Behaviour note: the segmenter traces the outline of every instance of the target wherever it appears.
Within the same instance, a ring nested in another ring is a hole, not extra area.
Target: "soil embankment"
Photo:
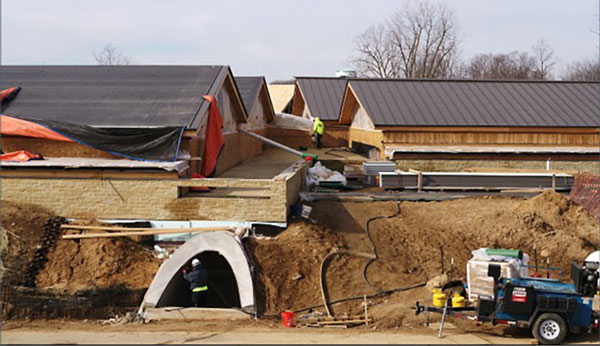
[[[342,203],[321,201],[313,204],[313,217],[317,219],[318,225],[300,221],[291,223],[287,230],[272,239],[256,240],[252,247],[254,260],[258,265],[259,291],[264,297],[261,309],[267,314],[276,314],[286,309],[296,310],[322,303],[319,282],[321,261],[328,252],[340,247],[363,252],[373,252],[364,230],[367,220],[373,217],[394,215],[400,207],[400,213],[392,218],[384,218],[371,222],[370,229],[379,257],[367,270],[367,279],[382,291],[424,282],[441,274],[440,246],[443,246],[446,273],[450,267],[450,260],[455,259],[455,277],[465,277],[466,263],[471,257],[471,251],[482,247],[517,248],[531,255],[536,244],[541,261],[550,260],[550,265],[564,268],[563,277],[568,278],[571,261],[580,262],[598,247],[598,223],[590,213],[563,195],[549,191],[529,199],[505,197],[479,197],[440,202],[400,202]],[[366,294],[377,293],[363,279],[363,269],[367,260],[349,256],[335,256],[327,268],[326,281],[331,300]],[[417,299],[429,299],[430,295],[425,287],[370,300],[372,315],[383,326],[394,327],[414,318],[410,308]],[[358,314],[362,312],[361,300],[334,305],[335,314]]]
[[[440,245],[444,250],[445,270],[449,271],[451,258],[455,264],[454,278],[464,277],[466,264],[471,257],[471,251],[480,247],[516,248],[532,255],[536,245],[542,264],[548,257],[551,266],[561,266],[567,279],[572,261],[580,262],[599,245],[598,221],[586,210],[563,195],[548,191],[531,199],[504,197],[478,197],[439,202],[384,202],[346,203],[325,201],[312,203],[314,224],[301,220],[291,221],[287,230],[272,238],[248,239],[246,244],[255,265],[256,293],[259,314],[276,315],[287,309],[297,310],[315,306],[315,310],[323,311],[320,284],[320,270],[323,259],[332,251],[344,249],[373,254],[373,247],[365,232],[366,220],[379,216],[396,216],[370,222],[370,231],[379,258],[368,267],[366,278],[376,289],[368,285],[363,274],[367,259],[343,255],[334,256],[326,267],[326,283],[330,301],[423,283],[441,273]],[[48,260],[38,274],[36,282],[38,288],[75,296],[78,292],[118,289],[138,291],[148,287],[161,263],[148,248],[127,238],[99,238],[80,240],[59,240],[48,252]],[[23,280],[22,276],[36,251],[42,243],[44,224],[53,215],[35,206],[24,206],[5,203],[2,208],[3,246],[3,261],[6,268],[5,285],[19,285]],[[425,287],[368,300],[370,314],[380,327],[396,327],[416,323],[412,307],[415,301],[429,299],[431,295]],[[363,313],[360,299],[331,306],[336,315]]]

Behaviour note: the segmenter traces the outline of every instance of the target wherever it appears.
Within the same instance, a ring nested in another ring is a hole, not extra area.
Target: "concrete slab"
[[[145,311],[145,317],[149,320],[246,320],[251,318],[251,316],[238,310],[233,309],[213,308],[192,308],[170,307],[166,307],[164,308],[147,308]]]

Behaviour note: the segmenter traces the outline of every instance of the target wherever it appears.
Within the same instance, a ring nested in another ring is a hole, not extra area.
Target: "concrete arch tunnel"
[[[189,283],[183,279],[181,272],[182,268],[190,263],[194,257],[200,258],[208,272],[209,280],[209,294],[207,307],[232,308],[241,308],[247,311],[255,311],[255,304],[253,282],[249,261],[243,246],[231,232],[218,231],[201,233],[190,239],[182,245],[161,265],[145,295],[140,309],[141,313],[146,308],[185,307],[190,306],[190,296]]]

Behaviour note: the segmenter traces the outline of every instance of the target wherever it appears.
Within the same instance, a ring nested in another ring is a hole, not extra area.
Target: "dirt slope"
[[[130,289],[148,288],[161,262],[147,248],[127,238],[99,238],[97,239],[69,240],[59,240],[55,248],[49,253],[48,262],[37,278],[37,286],[41,288],[51,288],[56,290],[72,292],[83,290],[119,287]]]
[[[440,244],[444,245],[446,271],[452,257],[456,265],[456,275],[464,277],[466,263],[471,257],[471,251],[480,247],[517,248],[531,255],[535,243],[541,255],[540,261],[550,257],[552,266],[562,266],[568,276],[571,261],[579,262],[598,247],[598,223],[587,211],[564,196],[549,191],[530,199],[495,197],[471,198],[440,202],[400,202],[400,214],[394,218],[378,220],[371,223],[371,230],[380,258],[368,268],[367,277],[378,289],[391,289],[427,281],[441,272]],[[320,262],[330,249],[339,247],[366,252],[373,251],[364,232],[364,225],[369,218],[381,215],[393,215],[398,208],[395,202],[355,203],[337,203],[324,201],[313,204],[313,215],[318,221],[318,226],[300,221],[291,224],[288,229],[272,240],[258,240],[254,246],[253,256],[259,268],[259,286],[268,288],[259,292],[267,303],[262,308],[267,314],[276,314],[285,309],[299,309],[321,303],[319,284]],[[376,292],[365,283],[361,274],[366,260],[347,256],[337,256],[327,270],[326,277],[331,300]],[[418,299],[429,299],[430,293],[423,288],[372,300],[373,316],[378,317],[383,326],[399,326],[406,320],[415,321],[409,308]],[[335,314],[352,314],[362,312],[360,301],[335,305]],[[303,276],[298,279],[297,272]]]
[[[38,246],[41,246],[44,229],[44,225],[49,218],[53,216],[51,213],[38,206],[25,204],[16,204],[9,202],[3,201],[0,206],[2,234],[1,246],[2,250],[2,261],[5,271],[2,280],[3,285],[17,285],[22,283],[30,262]]]

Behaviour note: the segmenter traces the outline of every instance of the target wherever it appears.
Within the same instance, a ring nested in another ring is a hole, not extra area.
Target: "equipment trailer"
[[[448,316],[467,318],[474,321],[513,325],[531,329],[533,335],[540,344],[558,344],[564,340],[568,332],[576,333],[586,331],[590,333],[594,330],[598,331],[598,325],[600,305],[599,284],[600,270],[598,260],[598,251],[587,258],[582,267],[573,262],[571,274],[573,284],[563,283],[557,280],[537,278],[500,278],[500,266],[496,264],[490,264],[488,268],[488,275],[494,279],[494,298],[479,297],[476,307],[453,307],[449,301],[445,308],[427,306],[423,306],[416,302],[416,315],[426,311],[440,313],[444,313]]]

